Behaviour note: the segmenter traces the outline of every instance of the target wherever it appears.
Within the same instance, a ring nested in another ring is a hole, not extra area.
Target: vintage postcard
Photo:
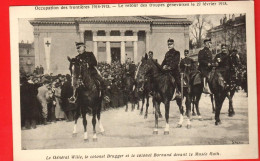
[[[10,14],[12,95],[14,160],[20,161],[73,160],[195,160],[234,159],[251,159],[258,158],[258,140],[255,43],[254,12],[254,1],[217,1],[215,2],[178,2],[156,3],[112,4],[92,4],[49,6],[18,6],[10,7]]]

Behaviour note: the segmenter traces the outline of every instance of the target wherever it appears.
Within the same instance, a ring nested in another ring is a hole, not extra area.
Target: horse
[[[143,113],[143,108],[146,98],[146,109],[144,117],[145,119],[149,116],[148,115],[149,99],[151,95],[153,95],[152,91],[153,87],[153,85],[150,78],[146,76],[145,76],[143,72],[139,70],[141,65],[141,68],[145,68],[142,63],[141,63],[137,70],[135,78],[136,80],[136,86],[135,90],[137,91],[139,98],[141,98],[142,102],[142,106],[140,110],[140,115],[144,114]],[[154,112],[155,107],[155,103],[154,99],[152,99],[153,105],[153,115],[155,111]],[[159,108],[159,118],[162,118],[162,115]]]
[[[134,78],[129,74],[127,72],[124,76],[123,81],[124,87],[124,91],[126,98],[126,108],[125,110],[127,113],[128,109],[128,103],[130,102],[132,105],[132,112],[134,109],[136,101],[137,102],[135,97],[134,94],[133,87],[134,89],[135,82]]]
[[[169,118],[170,102],[174,94],[176,86],[176,84],[173,77],[171,76],[169,72],[165,72],[159,64],[151,59],[148,59],[147,53],[143,59],[142,59],[139,71],[143,71],[144,75],[152,79],[153,85],[153,98],[155,101],[155,126],[153,132],[153,134],[158,134],[158,120],[160,105],[160,103],[164,103],[165,107],[165,113],[166,125],[164,130],[164,134],[167,135],[169,134]],[[183,117],[184,111],[182,107],[182,99],[176,98],[177,105],[179,106],[180,115],[180,119],[178,124],[177,127],[182,127]],[[187,112],[186,110],[188,120],[187,127],[188,128],[192,127],[191,126],[190,119],[190,108],[187,108]],[[188,104],[189,99],[185,99],[188,100],[186,103]]]
[[[217,125],[221,124],[220,116],[220,112],[224,101],[226,97],[229,99],[229,103],[228,116],[231,117],[235,114],[233,106],[233,102],[232,99],[235,93],[237,85],[236,83],[238,71],[238,69],[241,63],[240,64],[240,59],[238,54],[234,53],[232,53],[228,55],[228,59],[230,64],[228,78],[229,76],[230,80],[228,84],[229,88],[225,88],[223,84],[224,84],[223,76],[216,70],[213,69],[210,74],[211,76],[210,80],[209,81],[209,85],[210,89],[214,95],[215,99],[216,110],[215,115],[215,125]]]
[[[81,113],[83,119],[84,135],[84,141],[86,142],[88,141],[87,124],[86,116],[87,112],[91,112],[93,116],[92,118],[93,132],[93,141],[97,141],[96,126],[96,119],[98,119],[99,126],[101,134],[105,133],[104,132],[104,129],[100,119],[101,115],[101,106],[102,100],[101,91],[97,82],[93,78],[91,74],[91,70],[89,67],[88,63],[84,62],[85,61],[82,62],[74,58],[72,58],[72,59],[68,57],[68,59],[70,63],[70,71],[72,79],[72,85],[74,94],[76,97],[76,102],[75,100],[77,111],[75,117],[75,121],[73,133],[73,137],[77,135],[77,128],[76,130],[77,121]]]
[[[191,88],[192,110],[192,115],[195,116],[197,115],[200,121],[201,119],[202,121],[202,117],[199,108],[199,103],[201,96],[203,92],[203,82],[201,78],[201,73],[197,71],[196,71],[194,75],[191,76],[191,83],[190,81]],[[212,113],[215,113],[214,96],[213,94],[210,94],[211,101],[212,107]],[[194,106],[196,109],[196,114],[194,108]]]

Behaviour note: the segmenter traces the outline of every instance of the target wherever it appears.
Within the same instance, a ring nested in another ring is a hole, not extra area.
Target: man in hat
[[[227,48],[226,44],[222,44],[221,47],[221,52],[216,55],[214,59],[214,63],[216,63],[217,64],[216,71],[220,73],[222,78],[223,78],[224,82],[224,84],[222,84],[223,88],[228,88],[229,79],[229,75],[230,63],[228,57]]]
[[[198,69],[201,73],[203,81],[204,89],[203,87],[203,92],[209,94],[211,93],[208,86],[208,82],[209,72],[211,71],[212,67],[212,53],[210,49],[211,47],[211,39],[205,39],[204,42],[204,47],[203,49],[199,51],[198,55],[198,59],[199,65]]]
[[[49,99],[51,96],[49,92],[49,85],[50,81],[48,79],[44,79],[43,81],[43,85],[40,87],[38,89],[37,99],[38,99],[42,107],[42,116],[44,120],[44,125],[48,124],[47,123],[48,109],[47,104],[49,103]]]
[[[174,40],[172,39],[168,39],[167,44],[168,42],[168,47],[169,51],[165,54],[165,57],[161,65],[165,70],[169,70],[171,74],[174,78],[176,82],[177,86],[176,94],[176,98],[180,98],[181,96],[180,92],[181,90],[181,84],[179,68],[180,58],[180,52],[174,49]]]
[[[184,54],[185,58],[181,59],[180,66],[181,72],[185,73],[184,72],[190,73],[194,68],[194,60],[192,59],[188,56],[189,54],[189,50],[185,49],[184,52]]]
[[[94,79],[98,80],[101,86],[102,93],[104,93],[105,87],[105,85],[102,77],[100,73],[97,68],[97,61],[93,53],[94,52],[86,52],[86,48],[83,42],[76,42],[76,47],[79,54],[76,56],[76,60],[77,58],[78,60],[83,62],[83,61],[89,65],[89,69],[91,70],[91,74],[94,78]]]

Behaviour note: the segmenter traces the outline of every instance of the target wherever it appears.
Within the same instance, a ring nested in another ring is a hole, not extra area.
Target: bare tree
[[[194,18],[193,23],[190,27],[190,32],[193,38],[192,38],[197,47],[200,48],[202,46],[202,42],[203,38],[205,38],[207,34],[207,30],[213,26],[210,20],[207,19],[207,16],[203,15],[195,15]]]

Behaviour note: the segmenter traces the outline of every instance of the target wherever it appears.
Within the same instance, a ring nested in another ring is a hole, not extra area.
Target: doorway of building
[[[111,48],[111,61],[112,63],[116,62],[120,62],[121,58],[120,48]]]

